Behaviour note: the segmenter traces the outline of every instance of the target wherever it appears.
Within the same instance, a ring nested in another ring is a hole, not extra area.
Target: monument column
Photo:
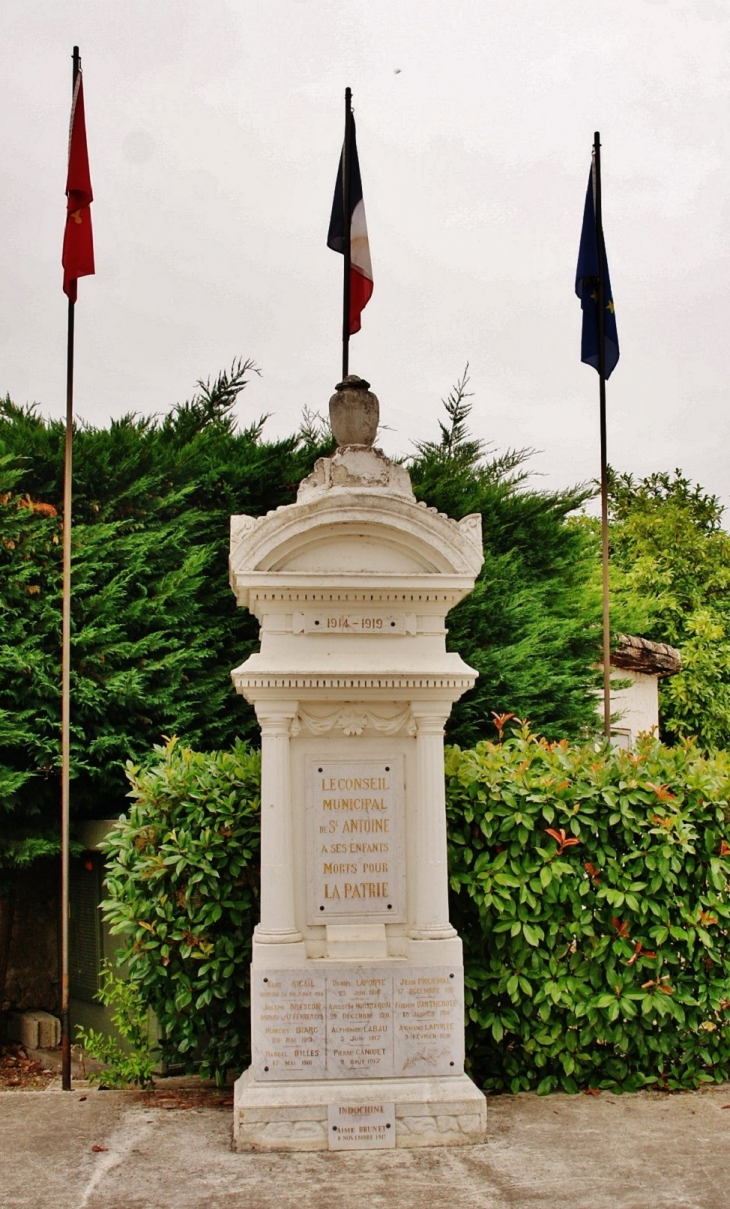
[[[290,765],[290,728],[298,707],[298,702],[257,703],[256,711],[261,730],[261,891],[260,922],[254,930],[256,944],[290,944],[302,941],[302,935],[296,927],[291,808]]]
[[[413,940],[439,940],[452,938],[457,935],[449,920],[447,846],[443,739],[445,722],[450,712],[451,702],[412,702],[412,713],[417,725],[416,750],[417,772],[417,807],[415,913],[410,935]]]

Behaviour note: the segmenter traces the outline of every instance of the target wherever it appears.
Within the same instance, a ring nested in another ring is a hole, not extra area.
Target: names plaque
[[[463,974],[460,967],[399,967],[374,963],[370,966],[341,966],[252,972],[253,1067],[255,1079],[265,1082],[280,1080],[413,1077],[462,1074],[464,1061]]]
[[[327,1048],[327,1077],[386,1077],[393,1074],[393,975],[380,969],[359,968],[352,971],[345,969],[338,973],[330,972],[326,976],[327,994],[326,1026]]]
[[[405,918],[405,888],[403,843],[404,793],[403,756],[396,754],[391,758],[356,761],[332,761],[307,756],[308,921],[313,924],[350,917],[401,923]]]
[[[394,1075],[419,1076],[461,1073],[464,1063],[464,1017],[462,972],[445,967],[419,967],[394,976]]]
[[[328,1142],[330,1150],[351,1150],[395,1147],[395,1108],[394,1103],[361,1105],[328,1105]]]
[[[254,1077],[261,1080],[298,1078],[323,1078],[326,1073],[326,987],[321,972],[310,974],[304,967],[296,970],[268,971],[264,973],[252,970],[252,1004]]]

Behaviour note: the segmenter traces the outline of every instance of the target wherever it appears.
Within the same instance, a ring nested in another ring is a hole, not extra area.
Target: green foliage
[[[77,1040],[88,1056],[105,1064],[102,1072],[89,1072],[89,1082],[98,1083],[107,1088],[125,1088],[129,1086],[151,1087],[157,1059],[151,1036],[150,1013],[143,1001],[137,984],[115,974],[108,964],[101,970],[101,984],[97,997],[104,1005],[112,1007],[111,1022],[125,1044],[121,1045],[118,1040],[91,1028],[86,1030],[77,1025]]]
[[[482,514],[485,560],[474,591],[449,616],[448,649],[457,651],[480,674],[475,688],[456,705],[447,728],[450,739],[467,746],[481,738],[491,711],[514,710],[551,739],[595,731],[597,724],[594,665],[600,645],[601,606],[600,585],[593,576],[598,552],[595,537],[588,528],[570,522],[571,515],[593,492],[579,488],[561,492],[536,491],[527,487],[529,450],[514,450],[495,457],[468,434],[467,423],[470,411],[467,368],[444,404],[448,423],[442,423],[439,442],[421,442],[409,467],[416,496],[458,520],[474,511]]]
[[[472,750],[448,749],[446,765],[453,922],[465,940],[467,1049],[471,1072],[483,1086],[498,1090],[688,1088],[730,1077],[730,901],[730,758],[723,753],[707,759],[689,742],[671,749],[647,737],[635,754],[588,744],[550,743],[522,727],[503,743],[480,743]],[[202,1073],[222,1074],[248,1060],[248,969],[252,929],[257,916],[259,757],[241,744],[230,754],[197,754],[171,740],[147,772],[131,769],[134,805],[109,838],[106,917],[126,940],[121,960],[142,1004],[153,1009],[161,1025],[161,1053],[167,1062],[202,1060]]]
[[[257,622],[234,602],[226,574],[230,514],[260,514],[293,501],[298,483],[333,443],[323,419],[306,412],[300,431],[284,441],[265,441],[262,419],[238,430],[232,411],[256,366],[240,360],[162,418],[121,417],[102,430],[81,424],[74,434],[71,803],[74,819],[111,815],[124,807],[124,761],[139,761],[164,735],[175,734],[197,749],[226,749],[239,737],[257,739],[254,712],[233,692],[230,664],[242,661],[257,647]],[[490,709],[516,708],[551,736],[574,735],[595,724],[592,682],[599,613],[597,594],[589,585],[593,538],[565,520],[587,493],[540,493],[526,489],[525,450],[492,458],[468,433],[469,399],[466,372],[448,398],[439,442],[420,444],[410,465],[417,496],[457,517],[479,510],[484,518],[486,563],[475,592],[451,617],[449,642],[481,673],[476,689],[457,706],[450,736],[465,745],[479,738]],[[57,850],[60,765],[60,616],[64,425],[0,400],[0,687],[0,869]]]
[[[160,1051],[166,1063],[183,1062],[188,1070],[199,1060],[201,1074],[221,1078],[230,1066],[242,1067],[248,1055],[249,968],[253,927],[258,917],[259,796],[260,756],[239,742],[230,753],[197,753],[173,740],[156,749],[156,760],[147,770],[128,765],[133,804],[104,842],[107,864],[105,914],[113,933],[125,936],[126,947],[122,955],[126,974],[143,1002],[155,1012],[160,1030]]]
[[[480,743],[473,751],[448,750],[446,763],[453,921],[465,943],[467,998],[467,1050],[474,1075],[485,1087],[503,1090],[576,1091],[583,1087],[635,1090],[642,1087],[687,1088],[730,1077],[729,815],[730,760],[724,752],[707,760],[691,742],[670,749],[647,737],[635,754],[596,746],[538,741],[525,726],[502,743]]]
[[[255,367],[239,361],[162,419],[127,416],[103,429],[81,426],[75,431],[72,569],[71,801],[74,818],[113,814],[124,807],[126,759],[140,760],[164,734],[179,734],[199,748],[230,747],[238,735],[257,735],[254,713],[236,694],[229,679],[232,661],[244,659],[257,645],[257,621],[235,603],[226,576],[230,514],[261,513],[293,500],[297,484],[328,445],[315,425],[285,441],[265,442],[260,421],[238,431],[231,411]],[[58,842],[60,747],[60,659],[64,426],[5,400],[0,410],[0,867],[24,862],[38,851],[54,851]]]
[[[12,870],[58,851],[58,827],[49,826],[44,833],[38,831],[42,792],[33,792],[29,783],[33,779],[44,783],[53,767],[59,738],[50,722],[46,702],[49,697],[58,703],[59,687],[49,675],[49,665],[57,659],[60,627],[58,613],[50,595],[60,570],[60,526],[55,509],[34,500],[17,489],[21,472],[11,464],[12,458],[0,456],[0,682],[0,808],[5,815],[0,833],[0,893],[7,882]]]
[[[610,480],[612,585],[616,616],[624,629],[680,648],[683,671],[661,683],[661,735],[671,742],[695,735],[705,751],[730,747],[730,535],[721,528],[723,510],[716,496],[708,495],[677,471],[673,477],[657,473],[637,482],[629,475],[612,475]]]

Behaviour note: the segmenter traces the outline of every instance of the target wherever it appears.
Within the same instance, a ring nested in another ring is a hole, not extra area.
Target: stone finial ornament
[[[347,375],[336,387],[336,392],[329,400],[329,411],[332,430],[339,447],[354,445],[371,447],[375,441],[379,420],[379,400],[369,389],[370,383],[356,375]]]

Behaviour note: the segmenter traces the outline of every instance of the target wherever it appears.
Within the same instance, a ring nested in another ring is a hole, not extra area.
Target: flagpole
[[[352,90],[347,86],[345,93],[345,134],[343,148],[342,173],[344,233],[343,319],[342,342],[342,374],[343,380],[349,372],[350,302],[351,248],[351,233],[352,217],[350,211],[351,177],[351,138],[352,134],[351,111]]]
[[[610,674],[610,625],[609,578],[608,502],[605,341],[605,266],[606,260],[602,221],[601,168],[600,155],[600,132],[594,132],[594,173],[596,230],[598,249],[598,358],[600,414],[601,502],[601,512],[603,592],[603,667],[604,735],[609,740],[611,731]]]
[[[62,1090],[71,1090],[71,1050],[69,1004],[69,931],[70,815],[69,776],[70,758],[70,650],[71,628],[71,541],[74,339],[75,300],[69,296],[68,302],[65,448],[64,453],[62,621],[62,711],[61,734],[61,1034]],[[80,65],[79,47],[73,46],[72,98]]]

